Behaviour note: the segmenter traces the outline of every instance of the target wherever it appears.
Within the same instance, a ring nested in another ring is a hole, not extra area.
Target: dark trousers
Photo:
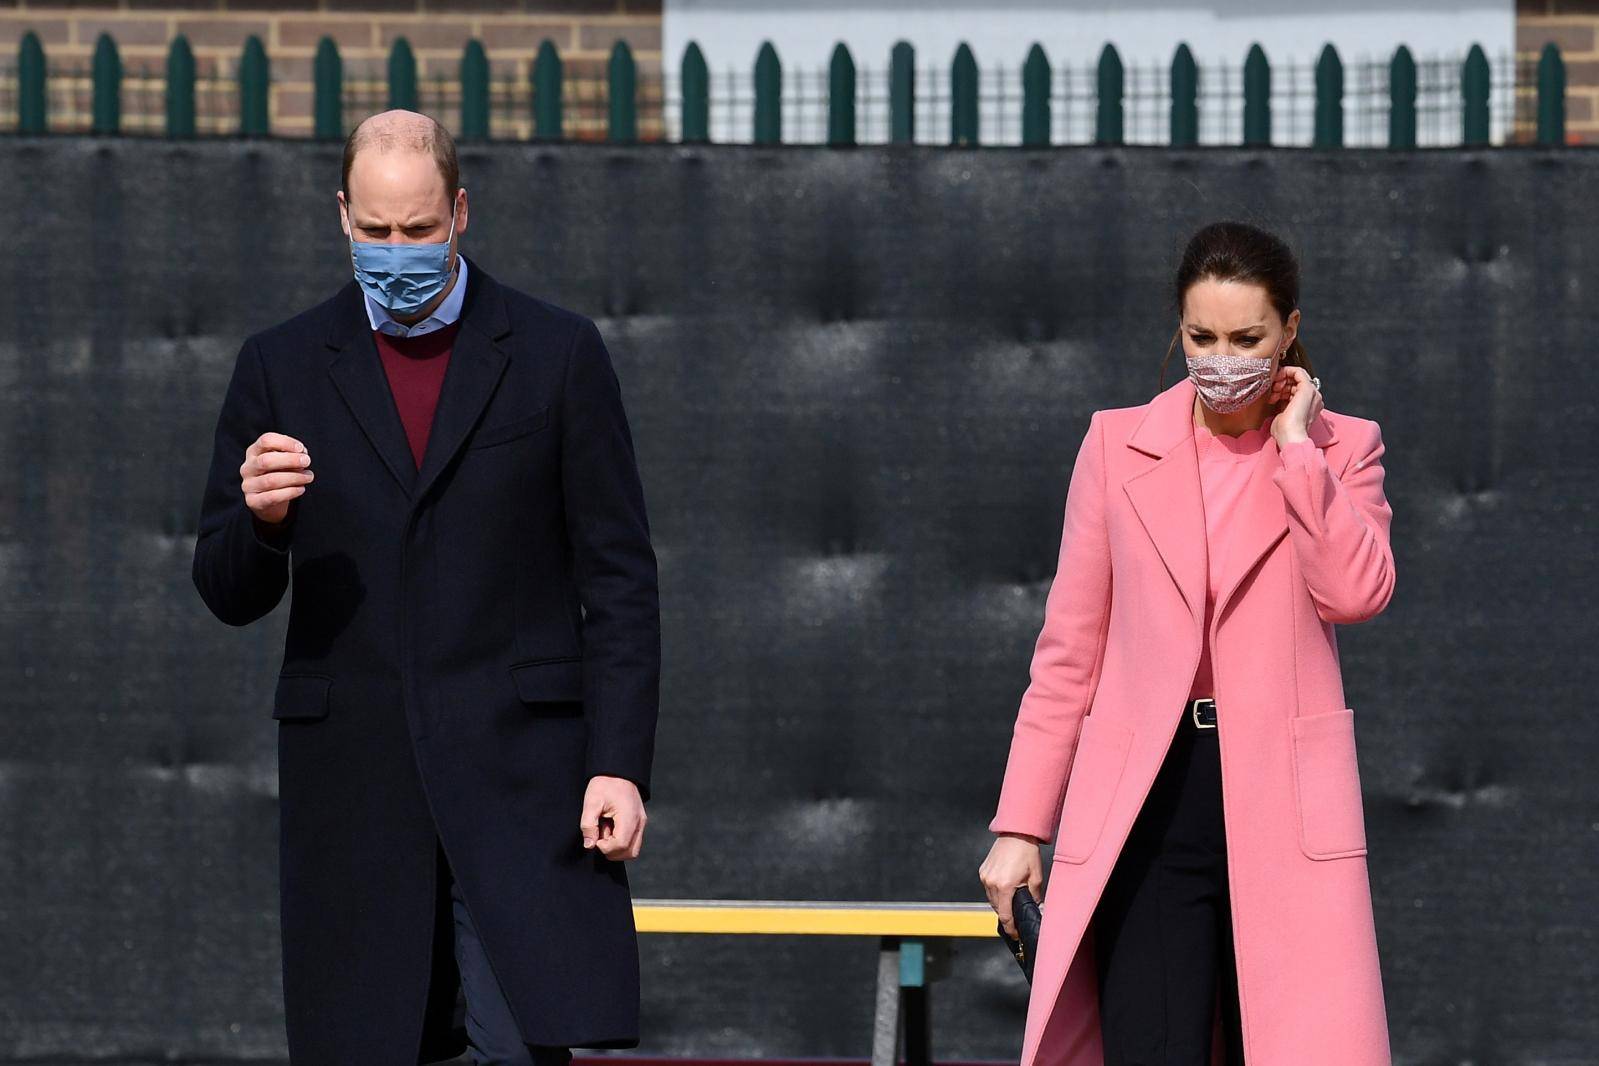
[[[1113,870],[1093,918],[1105,1066],[1210,1066],[1214,1018],[1219,994],[1227,1057],[1218,1066],[1243,1066],[1227,875],[1218,730],[1196,727],[1186,705],[1174,739]]]
[[[564,1066],[571,1061],[570,1049],[531,1046],[524,1043],[499,983],[492,970],[465,902],[440,849],[439,855],[440,874],[449,884],[453,926],[454,955],[461,975],[461,986],[466,1005],[465,1021],[471,1061],[477,1066]]]

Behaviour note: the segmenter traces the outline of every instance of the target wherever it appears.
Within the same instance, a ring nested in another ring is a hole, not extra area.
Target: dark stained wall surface
[[[639,896],[955,900],[981,898],[975,874],[1054,561],[1066,480],[1090,412],[1149,399],[1176,322],[1169,282],[1184,238],[1204,221],[1237,216],[1279,229],[1302,254],[1304,337],[1331,407],[1382,423],[1399,579],[1392,607],[1372,623],[1339,631],[1346,686],[1357,720],[1374,893],[1396,1062],[1598,1062],[1599,734],[1594,715],[1599,315],[1599,154],[1585,152],[804,149],[532,147],[462,147],[472,218],[462,246],[501,281],[596,318],[612,350],[633,424],[661,566],[666,667],[649,847],[631,874]],[[242,338],[328,296],[350,273],[336,211],[337,145],[11,139],[0,145],[0,185],[12,199],[0,291],[0,1062],[63,1056],[240,1060],[281,1056],[273,692],[287,607],[252,628],[233,631],[209,617],[190,584],[189,565],[211,429]],[[863,1057],[869,1049],[873,945],[853,940],[647,938],[645,1053]],[[999,943],[961,942],[933,994],[938,1057],[1012,1059],[1019,1051],[1025,987]]]

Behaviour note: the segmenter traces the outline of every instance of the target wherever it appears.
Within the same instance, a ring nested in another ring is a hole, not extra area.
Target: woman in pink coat
[[[1021,1065],[1389,1066],[1390,1052],[1369,885],[1353,710],[1344,697],[1334,626],[1365,621],[1385,609],[1395,582],[1378,423],[1327,409],[1299,341],[1298,266],[1281,240],[1249,225],[1220,222],[1195,234],[1179,266],[1175,295],[1188,376],[1143,405],[1094,412],[1070,477],[1058,564],[1017,719],[982,882],[1003,923],[1011,927],[1010,896],[1022,884],[1042,899],[1042,843],[1054,845]]]

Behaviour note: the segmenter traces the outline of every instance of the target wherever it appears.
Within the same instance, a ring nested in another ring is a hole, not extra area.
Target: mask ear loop
[[[346,198],[344,216],[349,225],[349,229],[347,233],[347,251],[349,256],[352,272],[359,269],[355,258],[355,244],[353,218],[350,213],[350,206]]]
[[[1284,409],[1286,405],[1284,401],[1280,400],[1268,403],[1269,416],[1267,420],[1268,425],[1272,419]],[[1290,346],[1289,344],[1284,344],[1279,347],[1277,354],[1274,358],[1275,367],[1273,373],[1274,380],[1276,372],[1282,368],[1281,360]]]
[[[447,248],[453,244],[453,240],[458,206],[458,199],[452,205],[452,218],[449,233],[446,240]],[[459,251],[455,250],[451,263],[451,277],[453,280],[459,269]]]

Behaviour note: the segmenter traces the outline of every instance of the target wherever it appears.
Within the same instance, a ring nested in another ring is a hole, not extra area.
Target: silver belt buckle
[[[1200,698],[1191,701],[1190,706],[1192,721],[1196,728],[1205,729],[1217,729],[1215,718],[1215,702],[1213,698]],[[1200,704],[1209,704],[1211,721],[1203,723],[1200,718]]]

